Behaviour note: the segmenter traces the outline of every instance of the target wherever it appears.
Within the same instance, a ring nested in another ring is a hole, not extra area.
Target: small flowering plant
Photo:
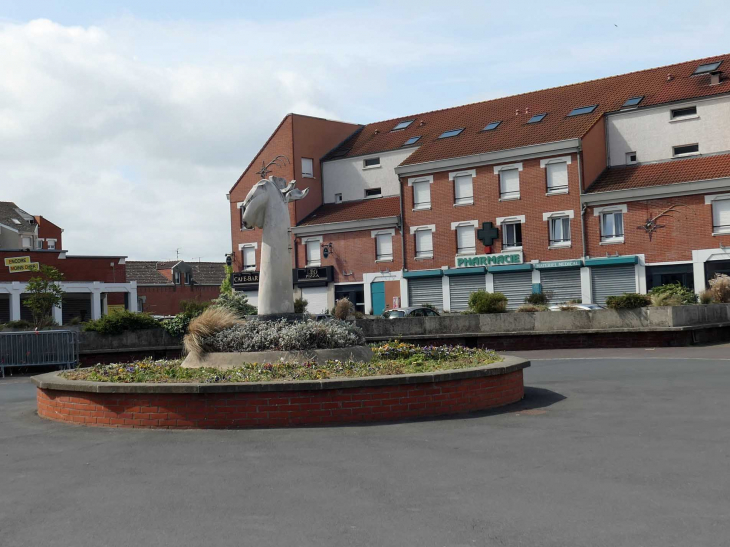
[[[242,363],[240,367],[224,370],[212,368],[181,368],[181,360],[159,360],[147,359],[131,363],[105,364],[63,372],[63,377],[72,380],[127,383],[137,382],[146,383],[215,383],[316,380],[421,373],[481,366],[502,360],[494,351],[456,346],[418,346],[397,341],[372,346],[374,357],[369,363],[350,360],[330,360],[323,364],[310,360],[302,363],[281,361],[265,363]]]

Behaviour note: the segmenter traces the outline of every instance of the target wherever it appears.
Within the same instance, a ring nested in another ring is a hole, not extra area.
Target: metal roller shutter
[[[440,310],[443,310],[443,297],[442,278],[440,277],[417,278],[408,280],[409,306],[421,306],[428,303],[433,305]]]
[[[543,293],[550,295],[550,304],[561,304],[572,300],[577,301],[582,298],[580,269],[558,269],[556,270],[544,270],[540,272]]]
[[[67,324],[75,317],[77,317],[84,321],[90,320],[92,315],[92,310],[91,295],[74,295],[72,296],[64,296],[62,303],[62,320],[63,324]]]
[[[486,279],[485,274],[479,274],[475,275],[462,275],[450,277],[450,309],[452,312],[457,311],[463,311],[468,309],[468,302],[470,294],[477,291],[486,289]]]
[[[325,287],[318,287],[302,288],[302,298],[307,301],[307,312],[314,314],[326,313],[328,309],[328,301],[327,297],[328,291],[328,287],[324,286]]]
[[[499,292],[504,294],[508,298],[507,309],[515,309],[524,304],[525,298],[532,294],[532,271],[524,271],[522,272],[496,273],[493,276],[494,292]]]
[[[600,305],[605,305],[607,296],[618,296],[624,293],[636,293],[635,265],[622,265],[624,266],[602,267],[591,268],[593,298],[593,302]]]
[[[9,296],[4,295],[0,295],[0,323],[5,323],[10,321],[10,301]]]

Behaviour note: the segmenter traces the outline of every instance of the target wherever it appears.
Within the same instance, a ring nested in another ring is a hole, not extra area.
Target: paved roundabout
[[[512,405],[467,416],[402,422],[374,427],[367,425],[235,431],[193,431],[111,430],[59,424],[39,418],[35,412],[35,387],[26,378],[0,381],[0,543],[4,546],[197,545],[408,545],[685,546],[724,545],[730,534],[727,494],[730,488],[726,464],[730,461],[730,417],[726,401],[730,388],[730,347],[659,350],[615,350],[524,353],[533,366],[525,371],[525,400]]]

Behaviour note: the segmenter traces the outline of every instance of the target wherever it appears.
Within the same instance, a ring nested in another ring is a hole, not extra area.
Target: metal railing
[[[79,332],[62,330],[50,330],[48,331],[0,332],[0,374],[5,378],[5,368],[15,366],[50,366],[54,365],[69,368],[77,364],[79,359]]]

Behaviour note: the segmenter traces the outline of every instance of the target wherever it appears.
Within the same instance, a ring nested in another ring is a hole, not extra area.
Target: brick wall
[[[527,216],[522,228],[524,262],[538,259],[544,261],[577,258],[582,256],[580,225],[580,196],[577,158],[573,153],[571,162],[568,166],[569,194],[546,196],[546,169],[540,167],[540,159],[522,161],[523,169],[520,173],[520,200],[499,202],[499,177],[495,174],[493,165],[478,167],[473,181],[474,205],[454,207],[454,183],[448,180],[448,171],[433,174],[433,182],[431,186],[431,210],[413,211],[413,188],[407,185],[407,177],[401,180],[404,204],[404,228],[406,235],[406,267],[411,270],[439,268],[443,266],[454,267],[457,248],[456,231],[451,229],[451,223],[457,221],[478,220],[480,227],[483,222],[490,221],[494,223],[496,218],[523,215]],[[543,213],[573,209],[574,217],[571,222],[572,248],[548,249],[549,238],[548,223],[543,220]],[[433,237],[434,259],[415,259],[415,235],[410,235],[410,227],[433,224],[437,227]],[[492,253],[498,253],[502,249],[501,240],[493,242]],[[477,240],[477,254],[484,254],[484,246]]]
[[[402,266],[401,239],[400,233],[397,229],[393,238],[393,252],[394,258],[392,262],[376,262],[376,240],[371,235],[371,230],[350,232],[323,235],[323,245],[332,242],[334,252],[327,258],[321,255],[321,266],[334,266],[335,271],[334,282],[362,282],[364,273],[378,272],[387,268],[392,272],[401,270]],[[306,264],[306,250],[301,238],[296,238],[297,263],[303,268]],[[353,272],[353,275],[345,276],[343,272]]]
[[[38,273],[34,272],[26,272],[10,273],[8,267],[4,265],[4,257],[30,256],[31,262],[37,262],[42,265],[48,265],[56,268],[64,274],[64,281],[97,281],[111,283],[126,283],[126,268],[124,264],[120,264],[120,258],[98,257],[68,257],[64,259],[59,258],[59,253],[48,251],[39,252],[35,251],[0,251],[0,282],[15,281],[27,281]]]
[[[586,228],[587,251],[590,256],[601,257],[608,253],[613,254],[617,252],[621,255],[644,254],[647,263],[679,261],[692,261],[692,249],[719,248],[720,244],[730,247],[730,235],[712,236],[712,205],[705,205],[704,194],[681,197],[622,203],[627,204],[627,212],[624,216],[624,243],[604,245],[600,245],[600,216],[594,216],[594,207],[589,207],[585,216]],[[660,218],[656,223],[666,226],[653,233],[651,242],[646,231],[639,229],[646,221],[672,205],[682,205],[673,216]]]
[[[145,301],[143,305],[143,311],[155,315],[174,315],[180,313],[180,302],[187,301],[208,302],[218,297],[220,293],[220,286],[194,285],[195,286],[182,285],[176,285],[174,286],[162,286],[158,287],[138,286],[138,297],[145,296]]]
[[[507,374],[443,382],[311,391],[253,392],[193,394],[144,394],[112,393],[106,394],[37,389],[38,415],[57,421],[105,427],[156,428],[227,428],[282,427],[316,424],[329,424],[388,421],[467,413],[498,407],[521,400],[524,396],[523,373],[519,370]]]
[[[43,244],[43,249],[48,249],[47,239],[56,239],[55,249],[63,249],[62,236],[63,230],[59,227],[43,217],[36,217],[38,224],[38,237],[44,239]]]

